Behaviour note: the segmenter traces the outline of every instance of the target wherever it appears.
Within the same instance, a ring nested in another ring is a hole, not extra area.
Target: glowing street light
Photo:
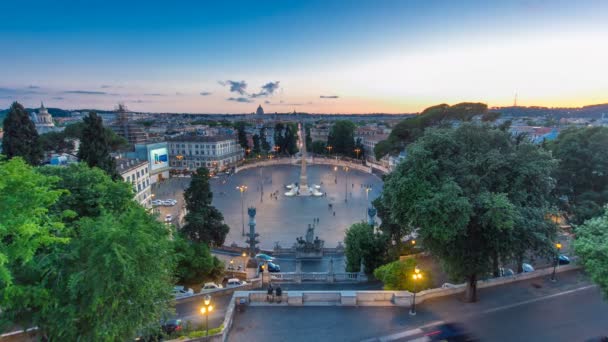
[[[344,169],[346,177],[345,186],[345,203],[347,203],[347,191],[348,179],[348,175],[349,167],[345,166],[344,165],[343,171]]]
[[[361,151],[361,149],[359,148],[355,148],[354,151],[356,154],[358,160],[359,158],[359,154]]]
[[[422,279],[422,275],[419,270],[418,267],[415,267],[414,273],[412,276],[412,278],[414,282],[413,297],[412,306],[410,311],[410,315],[416,315],[416,309],[415,305],[417,282]]]
[[[556,250],[556,254],[554,266],[551,278],[551,281],[554,282],[556,281],[556,268],[559,262],[559,253],[562,247],[562,244],[560,243],[556,243],[555,246]]]
[[[207,294],[204,299],[204,304],[201,308],[200,311],[206,318],[206,336],[208,337],[209,330],[208,323],[208,318],[209,314],[213,311],[214,308],[211,304],[211,297]]]
[[[244,221],[244,210],[243,193],[247,190],[247,186],[245,185],[241,185],[236,187],[236,189],[240,191],[241,199],[241,204],[242,208],[241,212],[242,220],[242,236],[245,236]]]

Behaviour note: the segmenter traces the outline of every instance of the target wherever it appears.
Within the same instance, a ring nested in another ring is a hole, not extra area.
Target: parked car
[[[276,273],[281,272],[280,267],[278,264],[275,264],[271,262],[269,262],[267,263],[268,267],[268,272],[272,273]],[[260,272],[263,272],[263,265],[265,264],[260,264],[259,269]]]
[[[171,214],[167,214],[165,217],[165,222],[171,222],[173,220],[173,216]]]
[[[535,271],[534,267],[531,265],[527,263],[523,263],[522,265],[522,269],[524,273],[532,272]]]
[[[163,205],[163,201],[161,200],[152,200],[151,203],[153,206],[158,206]]]
[[[162,202],[164,206],[172,206],[176,204],[177,202],[174,200],[163,200]]]
[[[499,271],[500,277],[511,276],[515,275],[515,273],[512,269],[508,268],[500,268]]]
[[[174,286],[172,292],[175,298],[181,298],[190,296],[194,295],[194,291],[190,288],[184,288],[184,286]]]
[[[566,265],[571,263],[569,262],[571,262],[569,257],[565,255],[561,254],[560,254],[558,258],[558,261],[559,265]]]
[[[213,290],[220,289],[222,288],[222,286],[212,282],[209,282],[204,284],[201,290],[201,293],[206,292]]]
[[[232,278],[227,281],[226,288],[233,288],[245,285],[248,283],[237,278]]]
[[[161,327],[164,333],[168,335],[169,335],[175,332],[182,330],[183,326],[182,321],[181,319],[170,319],[162,324]]]

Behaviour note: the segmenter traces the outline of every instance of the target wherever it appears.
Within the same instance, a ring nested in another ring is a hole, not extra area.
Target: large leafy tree
[[[412,276],[415,272],[416,262],[414,258],[409,258],[402,261],[398,260],[378,267],[374,272],[374,276],[379,280],[383,282],[385,290],[397,290],[418,291],[431,287],[431,279],[429,273],[420,273],[423,277],[419,280],[414,281]]]
[[[260,136],[258,134],[254,134],[252,138],[253,142],[253,153],[258,154],[261,152],[260,140]]]
[[[250,147],[249,146],[245,130],[246,124],[245,122],[241,121],[235,123],[235,128],[237,129],[237,133],[238,141],[242,148],[244,149],[248,149]]]
[[[115,133],[111,128],[104,127],[105,134],[109,145],[111,150],[115,151],[123,149],[129,146],[128,141],[124,138]],[[78,122],[66,126],[66,127],[62,133],[64,134],[66,139],[72,138],[76,139],[83,140],[83,133],[86,126],[85,122]]]
[[[31,120],[29,115],[22,105],[17,102],[14,102],[3,122],[3,127],[4,135],[2,141],[2,152],[6,157],[11,158],[18,156],[22,157],[25,161],[31,165],[36,165],[40,164],[43,157],[43,152],[39,141],[39,137],[34,124]]]
[[[354,136],[355,129],[355,125],[353,122],[345,120],[339,120],[334,123],[329,133],[328,140],[328,145],[333,146],[333,152],[347,156],[354,156],[355,143]]]
[[[606,297],[608,297],[608,206],[604,208],[604,213],[600,216],[588,220],[583,224],[576,227],[576,239],[574,243],[576,254],[580,257],[580,261],[591,278],[595,282],[599,285]]]
[[[229,227],[224,222],[224,218],[220,211],[211,204],[213,195],[209,183],[209,171],[204,167],[200,167],[193,176],[189,187],[184,194],[186,204],[186,208],[188,212],[185,217],[185,224],[181,231],[189,240],[197,242],[203,242],[215,246],[220,246],[224,243],[226,236],[229,231]]]
[[[556,172],[557,186],[556,193],[563,198],[564,207],[571,215],[571,219],[575,224],[579,224],[592,217],[600,215],[603,207],[608,201],[608,127],[592,127],[588,128],[571,128],[564,130],[550,146],[554,156],[560,161]]]
[[[223,264],[219,259],[212,255],[209,246],[203,242],[197,242],[186,239],[179,232],[175,238],[175,245],[177,264],[176,275],[181,284],[198,284],[204,279],[214,279],[218,277],[222,274],[224,268]]]
[[[405,119],[398,123],[391,132],[388,139],[377,144],[374,149],[376,159],[380,159],[385,155],[389,153],[399,153],[406,145],[411,143],[423,135],[425,129],[445,122],[456,121],[470,121],[475,115],[482,115],[483,118],[487,111],[487,105],[482,103],[473,103],[465,102],[450,106],[446,104],[442,104],[426,108],[417,116]]]
[[[60,217],[51,213],[48,208],[56,203],[62,194],[61,190],[54,190],[55,178],[42,175],[26,163],[19,156],[8,161],[0,159],[0,307],[2,307],[2,315],[0,320],[4,323],[8,321],[29,324],[28,315],[23,315],[19,313],[23,307],[31,303],[38,303],[45,300],[46,294],[41,290],[33,289],[19,280],[24,268],[35,260],[37,254],[49,248],[58,243],[66,243],[67,239],[61,237],[63,228]]]
[[[514,139],[509,133],[486,126],[466,124],[456,129],[431,129],[408,149],[408,158],[398,166],[397,170],[387,177],[382,196],[383,206],[390,213],[388,219],[393,223],[403,226],[404,232],[417,226],[423,246],[441,260],[448,273],[456,280],[466,279],[468,285],[466,296],[469,301],[476,301],[476,285],[478,277],[497,270],[499,263],[514,260],[521,260],[526,252],[545,253],[550,250],[556,227],[544,219],[550,209],[549,198],[555,182],[551,177],[556,163],[548,152],[522,139]]]
[[[260,134],[261,148],[264,153],[269,153],[267,152],[271,151],[271,147],[268,141],[267,136],[266,127],[263,127],[260,132]]]
[[[128,184],[110,179],[107,174],[98,168],[90,168],[84,162],[63,167],[46,166],[41,168],[40,172],[49,176],[55,176],[57,180],[56,188],[68,190],[53,207],[57,213],[69,210],[75,213],[74,217],[67,219],[69,221],[83,217],[98,217],[103,211],[118,213],[128,207],[133,200],[133,190]]]
[[[11,185],[19,194],[18,198],[29,199],[24,203],[10,201],[2,206],[4,212],[21,212],[29,217],[28,234],[33,233],[38,215],[44,215],[42,219],[61,240],[62,244],[45,244],[28,259],[14,258],[19,266],[14,273],[14,284],[3,295],[3,318],[16,322],[38,326],[42,334],[52,340],[90,340],[111,341],[132,339],[137,331],[157,322],[166,310],[171,289],[175,261],[172,242],[169,237],[169,231],[132,200],[130,186],[122,182],[114,182],[103,171],[82,164],[61,168],[44,167],[38,176],[20,172],[29,181],[21,187]],[[31,198],[41,188],[36,185],[39,179],[51,180],[50,189],[58,197],[32,212],[25,210],[27,203],[36,204]],[[38,233],[48,230],[46,225]],[[18,176],[1,178],[14,179]],[[18,217],[12,221],[19,223]]]
[[[39,141],[41,146],[43,150],[48,152],[63,153],[72,153],[75,145],[73,140],[67,138],[63,132],[50,132],[40,135]]]
[[[45,334],[53,339],[70,341],[83,340],[113,341],[134,338],[138,330],[158,322],[167,308],[173,276],[174,262],[172,244],[169,238],[168,230],[140,207],[131,205],[120,213],[104,213],[97,217],[86,217],[77,222],[79,234],[67,248],[52,254],[41,282],[53,293],[48,303],[42,306],[36,322]]]
[[[354,223],[346,232],[345,243],[346,268],[348,272],[356,272],[360,270],[361,262],[363,263],[366,273],[371,273],[379,266],[386,261],[386,236],[374,233],[374,229],[366,223]]]
[[[106,132],[101,119],[95,112],[90,112],[88,116],[84,118],[84,125],[81,138],[81,144],[78,153],[78,157],[81,161],[85,162],[91,167],[98,167],[106,172],[114,179],[118,179],[119,177],[116,167],[115,159],[110,156],[110,152],[111,150]]]

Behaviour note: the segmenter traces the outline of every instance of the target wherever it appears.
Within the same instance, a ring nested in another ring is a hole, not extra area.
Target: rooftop
[[[121,175],[140,167],[143,166],[147,165],[147,161],[143,160],[136,159],[122,158],[117,158],[116,161],[116,167],[118,171]]]
[[[187,134],[189,135],[181,135],[167,139],[167,141],[178,141],[183,142],[187,141],[200,142],[216,142],[230,140],[234,140],[236,136],[228,135],[203,136],[199,135]]]

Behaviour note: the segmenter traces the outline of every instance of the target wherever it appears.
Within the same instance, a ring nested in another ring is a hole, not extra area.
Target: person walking
[[[267,301],[269,302],[273,302],[274,298],[273,292],[274,290],[271,283],[270,282],[267,291]]]
[[[276,289],[276,295],[277,303],[281,303],[282,301],[282,290],[279,283]]]

